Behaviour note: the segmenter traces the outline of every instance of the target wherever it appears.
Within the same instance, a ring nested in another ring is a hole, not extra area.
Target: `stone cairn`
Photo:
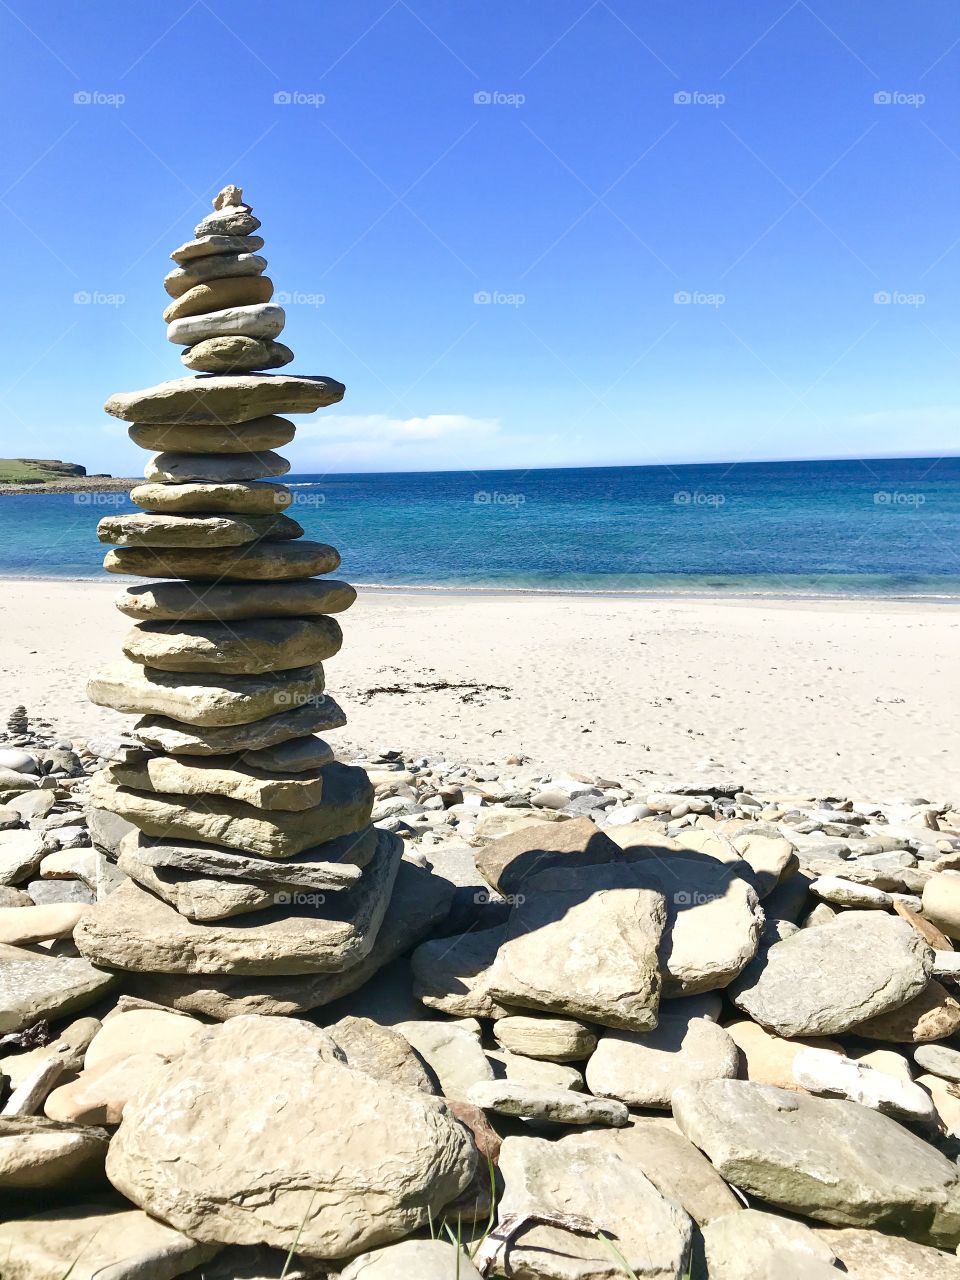
[[[332,615],[349,607],[357,593],[346,583],[324,577],[341,562],[334,547],[302,540],[303,528],[285,512],[293,492],[275,480],[290,464],[272,450],[293,440],[295,426],[279,413],[306,413],[342,400],[344,386],[328,378],[263,373],[294,358],[278,339],[285,313],[273,302],[256,218],[237,187],[226,187],[188,241],[170,255],[178,265],[163,281],[173,300],[164,313],[169,341],[185,347],[181,360],[199,374],[109,398],[106,411],[128,422],[131,440],[156,453],[131,496],[143,513],[109,515],[97,526],[100,540],[114,545],[103,561],[109,572],[157,580],[125,588],[116,606],[134,622],[123,643],[124,661],[90,681],[87,694],[96,704],[139,715],[134,738],[91,783],[91,805],[133,824],[119,846],[118,866],[129,878],[76,934],[82,953],[98,964],[141,975],[154,999],[191,1008],[200,991],[243,975],[269,1011],[310,1004],[308,975],[340,975],[366,958],[381,926],[401,860],[400,839],[371,825],[373,790],[364,769],[339,764],[319,733],[344,725],[344,713],[324,691],[323,661],[339,652],[343,635]],[[270,1003],[271,983],[297,975],[296,999]]]

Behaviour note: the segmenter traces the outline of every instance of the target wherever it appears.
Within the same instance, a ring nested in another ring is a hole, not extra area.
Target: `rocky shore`
[[[100,771],[130,756],[132,741],[74,742],[18,711],[0,745],[0,1186],[4,1277],[122,1276],[287,1277],[610,1277],[614,1276],[809,1277],[846,1272],[865,1279],[960,1276],[960,1046],[960,960],[960,814],[946,801],[753,793],[747,779],[649,780],[543,773],[519,759],[466,762],[369,750],[359,760],[375,788],[374,825],[404,843],[392,902],[380,926],[348,969],[276,979],[155,969],[163,938],[131,918],[121,966],[90,963],[76,943],[129,882],[118,863],[129,824],[89,802]],[[322,913],[322,893],[303,885],[285,890],[302,919]]]
[[[142,478],[113,477],[105,476],[79,476],[62,479],[35,483],[12,483],[0,482],[0,497],[30,494],[47,494],[126,493],[142,482]]]

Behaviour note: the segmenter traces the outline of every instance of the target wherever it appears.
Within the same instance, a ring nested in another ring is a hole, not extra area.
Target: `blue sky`
[[[953,0],[717,3],[713,0],[337,0],[333,1],[167,0],[0,2],[5,71],[0,87],[6,119],[0,216],[5,250],[5,370],[0,382],[0,455],[65,457],[97,470],[137,474],[144,457],[100,408],[108,394],[179,376],[183,369],[161,321],[169,251],[186,239],[224,182],[241,184],[263,223],[270,277],[290,297],[286,334],[299,372],[333,374],[349,387],[341,410],[306,419],[289,454],[298,472],[543,466],[956,452],[960,279],[960,24]]]

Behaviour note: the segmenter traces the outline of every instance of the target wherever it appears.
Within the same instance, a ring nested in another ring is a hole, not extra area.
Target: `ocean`
[[[344,556],[340,575],[359,585],[420,588],[595,593],[800,596],[960,597],[960,457],[460,472],[286,476],[296,495],[289,513],[303,525],[307,537],[336,545]],[[0,497],[0,577],[104,578],[95,527],[101,515],[135,509],[124,494],[81,494]]]

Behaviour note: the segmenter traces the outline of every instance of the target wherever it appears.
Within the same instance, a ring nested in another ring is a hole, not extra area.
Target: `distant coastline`
[[[74,476],[58,480],[28,483],[0,483],[0,497],[45,494],[129,492],[134,486],[142,482],[142,477],[133,477]]]

